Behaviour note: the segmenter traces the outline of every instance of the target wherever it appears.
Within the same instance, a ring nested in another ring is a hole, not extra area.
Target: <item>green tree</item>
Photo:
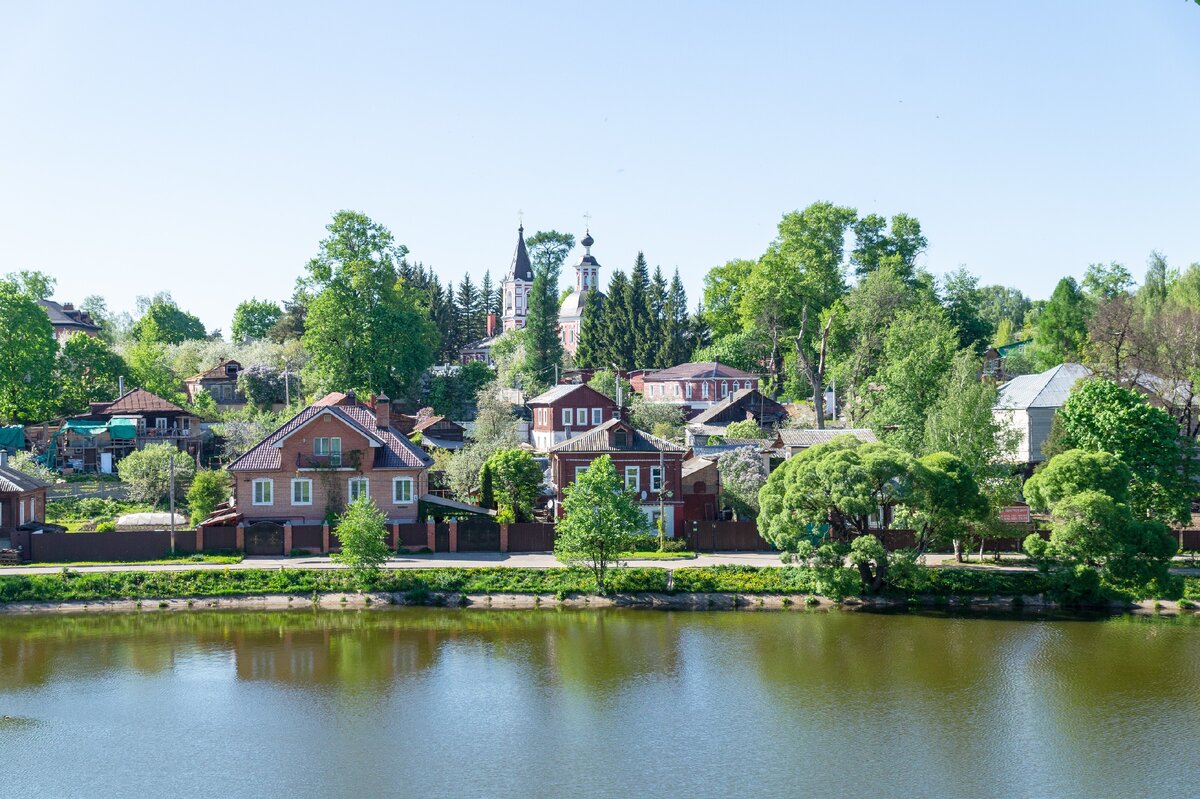
[[[1095,263],[1088,266],[1082,284],[1083,291],[1093,304],[1112,299],[1126,294],[1134,283],[1133,277],[1127,268],[1116,262],[1108,264]]]
[[[543,472],[529,452],[515,448],[496,450],[485,462],[483,469],[489,471],[493,483],[495,500],[499,508],[511,511],[517,521],[528,521],[532,519],[533,504],[539,494],[543,479]],[[482,486],[484,476],[481,469],[480,481]]]
[[[184,497],[196,471],[194,461],[186,453],[180,453],[174,445],[166,442],[148,445],[125,456],[117,464],[118,475],[125,486],[130,500],[159,506],[167,501],[171,494],[171,462],[174,461],[175,491],[177,499]]]
[[[489,462],[485,462],[480,473],[480,483],[479,506],[486,509],[495,509],[496,505],[494,489],[494,483],[492,470]]]
[[[206,333],[203,323],[195,316],[179,308],[170,295],[163,293],[149,300],[144,312],[133,326],[131,332],[134,339],[139,342],[166,344],[176,344],[186,340],[206,338]]]
[[[670,438],[678,438],[682,433],[684,422],[682,406],[667,402],[657,402],[647,401],[642,395],[638,394],[631,397],[629,405],[630,409],[629,418],[630,422],[636,429],[653,434],[657,425],[665,425],[675,432]]]
[[[46,417],[54,403],[53,373],[57,348],[52,327],[44,309],[36,303],[36,298],[9,281],[0,281],[0,338],[4,342],[0,349],[0,421],[7,423],[18,421],[31,422]]]
[[[638,368],[652,368],[659,340],[651,305],[651,290],[648,266],[643,252],[639,251],[630,275],[623,299],[624,305],[624,315],[632,335],[633,351],[633,367]]]
[[[676,269],[667,292],[662,312],[660,340],[655,362],[659,368],[668,368],[688,361],[691,354],[692,346],[687,298],[678,269]]]
[[[621,270],[615,270],[608,285],[604,311],[604,335],[605,347],[601,351],[604,355],[604,359],[616,364],[619,368],[627,370],[637,368],[634,345],[633,321],[630,317],[626,297],[629,292],[629,280]],[[600,363],[603,367],[610,364]]]
[[[619,380],[622,405],[628,405],[634,395],[631,385],[628,380],[618,377],[616,373],[607,368],[596,369],[587,385],[615,402],[617,398],[618,380]]]
[[[558,317],[559,301],[558,286],[561,266],[574,244],[573,236],[555,231],[544,231],[533,234],[526,240],[534,275],[534,279],[528,298],[526,325],[526,372],[539,385],[551,385],[554,380],[555,368],[561,366],[564,352],[558,330]]]
[[[975,536],[981,524],[987,520],[991,507],[967,463],[962,459],[947,452],[935,452],[920,458],[914,471],[914,491],[900,517],[918,531],[917,551],[923,552],[927,545],[943,546],[951,543],[957,561],[961,562],[966,543]]]
[[[582,368],[593,368],[605,365],[606,361],[611,361],[610,349],[606,340],[606,323],[605,319],[606,299],[600,291],[589,291],[585,294],[581,312],[579,336],[575,356],[575,365]]]
[[[763,456],[752,447],[739,447],[719,456],[717,463],[721,486],[721,497],[725,504],[734,510],[739,519],[754,519],[759,511],[759,492],[767,479],[767,470],[763,462]]]
[[[883,216],[871,213],[855,222],[853,228],[857,245],[851,254],[851,262],[855,267],[856,274],[861,278],[884,266],[892,267],[904,280],[912,280],[914,274],[916,257],[925,250],[927,243],[918,220],[906,214],[898,214],[892,217],[890,231],[885,229],[887,222]]]
[[[703,306],[702,316],[713,337],[717,339],[741,332],[739,312],[747,282],[756,265],[754,260],[733,260],[709,270],[704,279]]]
[[[184,401],[180,390],[181,382],[172,370],[170,357],[165,344],[147,340],[137,342],[126,351],[126,361],[132,373],[133,383],[156,395],[173,402],[178,403]]]
[[[101,339],[89,336],[82,332],[76,332],[64,341],[56,359],[54,381],[58,387],[58,412],[65,416],[87,412],[89,403],[114,399],[118,394],[119,377],[128,374],[129,370],[124,361]]]
[[[1051,297],[1038,316],[1035,337],[1035,351],[1037,368],[1044,370],[1066,362],[1076,362],[1081,359],[1086,339],[1089,310],[1087,300],[1073,278],[1065,277],[1059,281]]]
[[[1165,523],[1183,523],[1189,519],[1190,500],[1196,489],[1190,477],[1195,443],[1181,436],[1177,422],[1166,411],[1152,406],[1138,393],[1107,380],[1093,379],[1078,385],[1070,394],[1058,414],[1064,433],[1064,446],[1095,452],[1108,452],[1115,455],[1129,467],[1132,474],[1129,491],[1129,503],[1136,515],[1157,519]]]
[[[49,484],[54,484],[58,478],[58,474],[44,465],[34,454],[28,451],[17,451],[9,456],[8,463],[10,467]]]
[[[978,288],[979,310],[980,317],[993,329],[997,331],[997,337],[1002,324],[1008,323],[1009,336],[999,343],[1006,344],[1014,340],[1014,335],[1022,327],[1024,318],[1031,306],[1030,300],[1018,289],[995,285],[990,285]]]
[[[1080,449],[1071,449],[1056,455],[1026,481],[1023,490],[1026,500],[1035,511],[1048,512],[1059,502],[1068,497],[1088,491],[1099,491],[1121,503],[1127,502],[1130,482],[1133,477],[1128,466],[1112,453],[1100,451],[1091,452]]]
[[[386,562],[389,556],[385,515],[369,497],[360,495],[346,507],[345,511],[338,517],[336,530],[341,551],[331,554],[331,559],[350,568],[361,588],[368,587]]]
[[[283,311],[277,303],[270,301],[253,298],[239,303],[234,312],[231,327],[231,339],[237,343],[266,338],[283,316]]]
[[[23,270],[9,273],[4,277],[4,281],[14,285],[21,292],[35,300],[47,299],[53,294],[57,283],[55,278],[43,272],[34,270]]]
[[[283,313],[267,333],[267,337],[276,342],[281,343],[288,341],[300,341],[303,336],[307,314],[309,298],[305,292],[297,290],[291,300],[284,301]]]
[[[438,351],[438,334],[416,292],[409,289],[400,272],[407,249],[395,243],[390,231],[360,213],[340,210],[327,228],[330,235],[320,243],[319,254],[308,263],[304,285],[311,295],[304,323],[303,343],[311,357],[303,373],[306,389],[317,393],[353,389],[364,395],[377,390],[396,398],[415,390],[419,376],[432,362],[432,355]]]
[[[1200,263],[1192,263],[1171,285],[1167,295],[1167,303],[1174,308],[1185,308],[1195,310],[1200,310]]]
[[[1169,291],[1173,283],[1178,277],[1177,271],[1170,268],[1165,257],[1157,251],[1152,251],[1147,262],[1147,270],[1142,285],[1139,289],[1136,296],[1139,306],[1148,313],[1157,312],[1166,303]]]
[[[739,439],[763,439],[767,437],[766,434],[755,420],[751,419],[745,419],[729,423],[726,427],[725,437]]]
[[[946,275],[943,280],[943,302],[949,321],[958,331],[960,348],[982,353],[996,329],[981,315],[982,296],[978,287],[979,278],[971,274],[963,267]]]
[[[192,525],[196,525],[212,513],[218,505],[230,499],[232,493],[229,474],[223,470],[208,470],[202,469],[196,472],[186,495]]]
[[[599,594],[608,593],[607,577],[610,569],[619,564],[620,554],[630,551],[634,536],[649,533],[649,524],[632,495],[626,491],[609,457],[605,455],[594,460],[588,469],[573,483],[565,488],[563,504],[564,516],[556,525],[555,552],[558,559],[572,566],[588,568],[595,579]]]
[[[760,492],[758,526],[763,537],[783,552],[797,552],[802,543],[811,543],[827,529],[836,541],[870,534],[877,524],[871,520],[882,510],[885,519],[894,507],[910,500],[916,463],[909,454],[886,444],[864,444],[852,435],[839,435],[828,443],[811,447],[790,458],[772,472]]]

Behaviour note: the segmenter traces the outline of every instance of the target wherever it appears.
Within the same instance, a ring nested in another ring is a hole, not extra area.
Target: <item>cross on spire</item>
[[[585,222],[585,231],[590,234],[590,220],[592,217],[589,211],[583,214],[583,218]]]

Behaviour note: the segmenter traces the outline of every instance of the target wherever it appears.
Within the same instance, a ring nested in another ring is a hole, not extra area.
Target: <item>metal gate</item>
[[[458,534],[457,549],[463,552],[500,552],[500,525],[494,522],[482,519],[459,520],[457,530]]]
[[[259,522],[245,528],[244,535],[244,550],[246,555],[283,555],[284,541],[283,526],[272,522]]]
[[[449,523],[440,522],[435,524],[435,552],[449,552]]]

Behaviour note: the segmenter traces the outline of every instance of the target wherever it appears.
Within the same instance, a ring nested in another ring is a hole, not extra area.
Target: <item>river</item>
[[[0,616],[0,797],[125,797],[732,797],[1179,797],[1200,795],[1194,757],[1200,725],[1200,619],[1043,620],[849,612],[497,611],[399,608],[361,611],[221,612]]]

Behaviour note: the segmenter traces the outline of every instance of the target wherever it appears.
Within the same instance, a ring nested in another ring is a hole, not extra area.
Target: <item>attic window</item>
[[[614,446],[616,447],[623,448],[628,446],[628,432],[623,429],[617,429],[614,434]]]

